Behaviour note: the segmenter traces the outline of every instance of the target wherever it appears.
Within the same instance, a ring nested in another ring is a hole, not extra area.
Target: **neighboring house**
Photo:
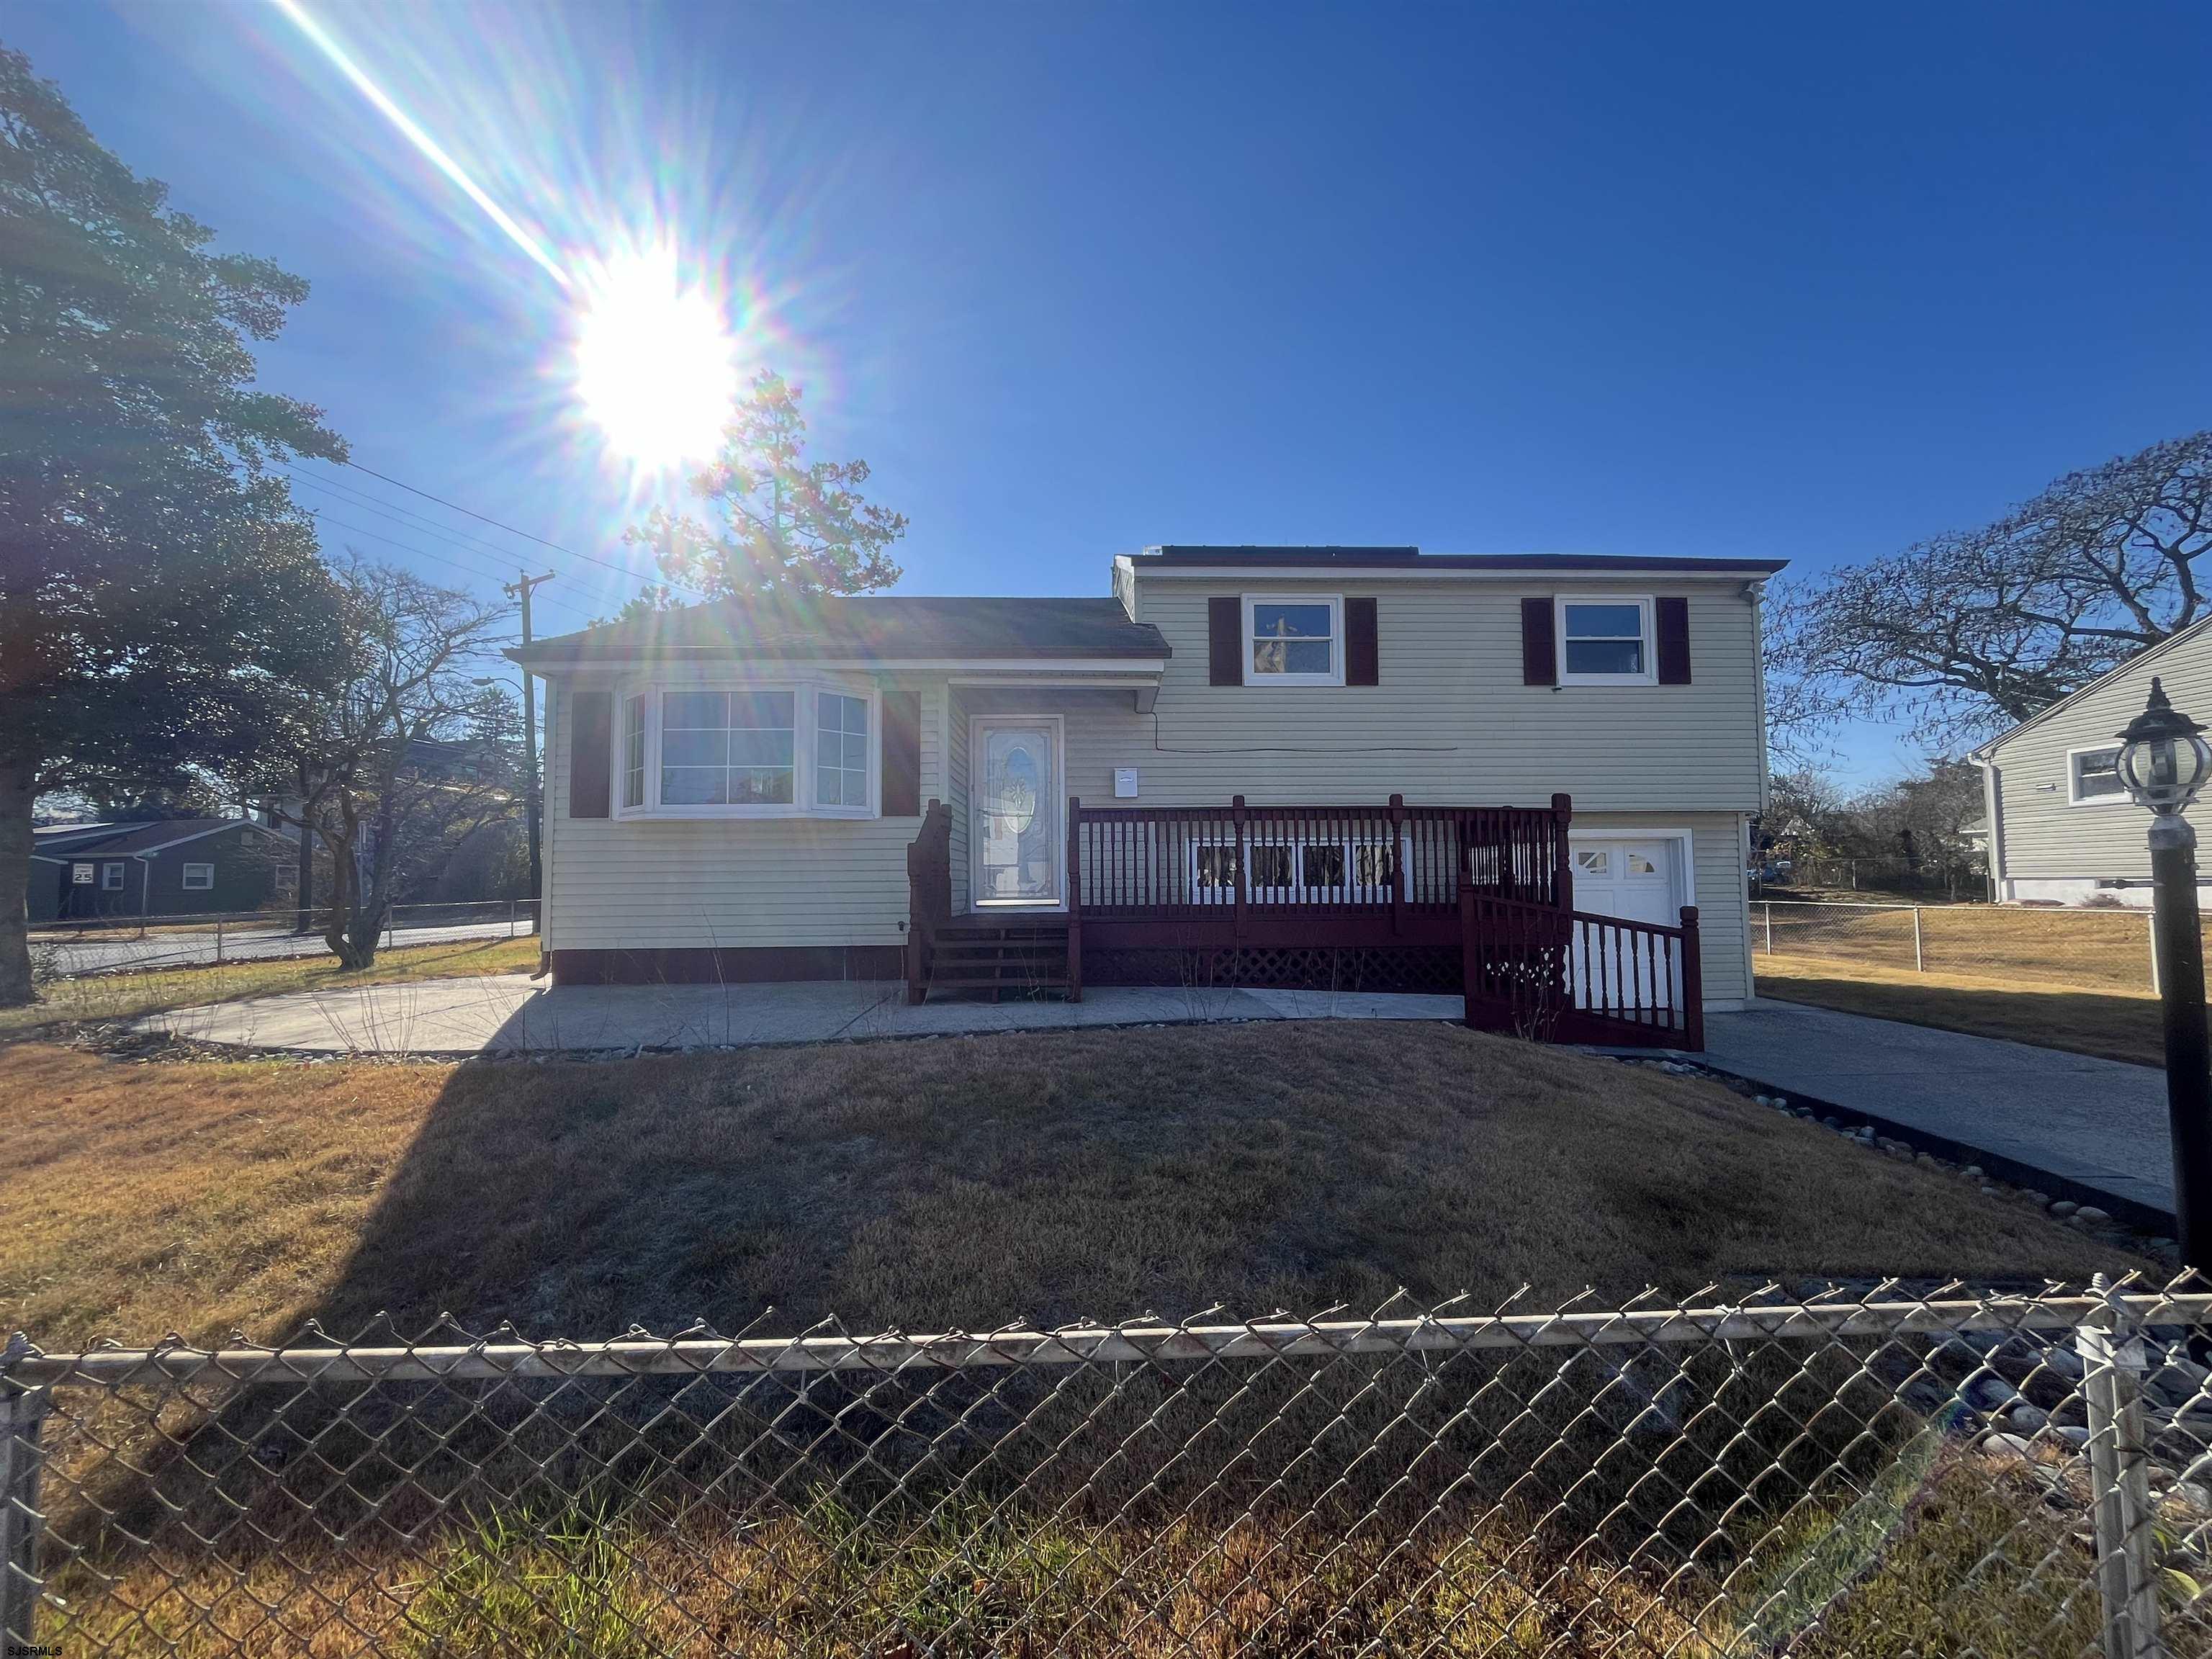
[[[1745,831],[1765,793],[1758,605],[1776,561],[1422,556],[1409,549],[1164,547],[1115,561],[1112,599],[868,598],[720,602],[600,625],[510,653],[548,682],[544,939],[556,981],[908,976],[913,991],[1123,981],[1459,988],[1463,877],[1481,927],[1518,927],[1564,900],[1613,932],[1577,933],[1578,1002],[1681,998],[1680,911],[1698,907],[1704,1006],[1733,1006],[1749,995]]]
[[[2209,617],[2139,653],[2110,672],[1972,753],[1984,774],[1991,886],[1998,902],[2150,905],[2149,816],[2134,804],[2117,775],[2118,733],[2144,708],[2153,676],[2160,678],[2174,706],[2212,726],[2212,622]]]
[[[107,916],[141,917],[251,911],[290,890],[293,849],[287,839],[256,822],[241,819],[171,819],[149,823],[62,825],[34,830],[27,910],[30,923]]]

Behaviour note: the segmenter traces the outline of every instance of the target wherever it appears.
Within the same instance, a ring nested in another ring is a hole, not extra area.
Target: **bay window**
[[[619,738],[614,758],[618,817],[874,817],[878,699],[872,689],[804,681],[792,684],[661,684],[633,689],[622,695]]]

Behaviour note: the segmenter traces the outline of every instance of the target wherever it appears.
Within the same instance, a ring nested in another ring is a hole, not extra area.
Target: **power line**
[[[331,494],[349,508],[366,511],[416,533],[428,535],[459,548],[477,550],[504,563],[512,556],[510,550],[497,544],[454,531],[428,516],[409,511],[364,492],[285,468],[295,483],[317,491]]]
[[[597,564],[629,578],[649,582],[654,579],[642,576],[623,565],[557,544],[426,491],[349,459],[338,463],[399,489],[550,550]],[[667,580],[666,585],[705,600],[714,596],[683,583]]]
[[[319,522],[327,522],[339,528],[432,561],[452,556],[385,535],[331,515],[324,509],[313,509]],[[544,601],[568,610],[589,622],[594,619],[584,607],[565,599]],[[480,568],[478,573],[504,582],[508,572],[496,567]]]

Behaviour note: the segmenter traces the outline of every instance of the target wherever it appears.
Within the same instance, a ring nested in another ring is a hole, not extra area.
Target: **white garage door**
[[[1680,878],[1680,842],[1667,838],[1576,839],[1571,841],[1574,908],[1582,912],[1668,926],[1678,926],[1686,884]],[[1583,936],[1589,930],[1577,927],[1571,977],[1578,1006],[1635,1010],[1669,1001],[1668,986],[1679,984],[1679,947],[1669,940],[1664,964],[1647,951],[1619,950],[1601,942],[1584,962]]]

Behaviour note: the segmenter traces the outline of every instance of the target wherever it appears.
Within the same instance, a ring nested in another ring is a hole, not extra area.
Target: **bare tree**
[[[515,810],[519,797],[513,714],[502,688],[480,682],[477,674],[507,610],[390,567],[362,562],[340,572],[349,654],[337,690],[300,707],[296,771],[275,811],[316,838],[329,855],[331,891],[324,939],[346,969],[370,966],[400,882],[427,843],[442,843]]]
[[[1786,756],[1802,751],[1804,732],[1823,722],[1856,716],[1901,720],[1948,752],[2022,720],[2106,672],[2141,647],[2168,637],[2208,614],[2194,564],[2212,545],[2212,432],[2205,430],[2063,477],[1993,523],[1796,584],[1778,584],[1765,611],[1778,749]]]

